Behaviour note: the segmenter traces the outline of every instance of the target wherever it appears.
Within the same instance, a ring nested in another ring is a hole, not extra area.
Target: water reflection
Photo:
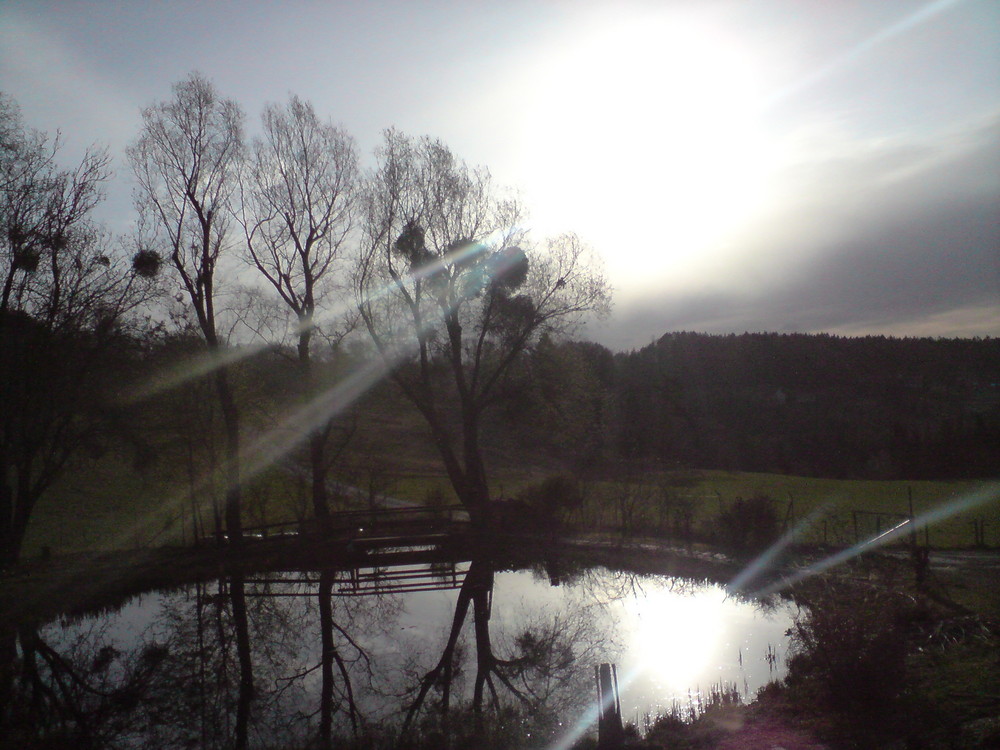
[[[767,613],[755,604],[727,599],[721,588],[675,578],[640,576],[598,568],[567,570],[550,564],[533,570],[497,570],[484,560],[467,563],[230,576],[136,599],[117,613],[0,633],[0,699],[3,705],[0,747],[22,747],[63,742],[76,747],[336,747],[353,746],[440,748],[490,736],[495,746],[549,747],[561,744],[595,721],[593,665],[607,660],[620,665],[623,716],[634,721],[724,681],[751,693],[766,682],[780,657],[790,613],[780,606]]]

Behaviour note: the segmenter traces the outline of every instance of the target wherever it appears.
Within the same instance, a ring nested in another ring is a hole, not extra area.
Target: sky
[[[170,97],[170,85],[197,69],[246,110],[251,135],[265,103],[285,101],[293,91],[354,134],[367,161],[386,127],[439,137],[468,162],[488,166],[497,181],[516,190],[530,212],[526,225],[539,235],[575,231],[594,247],[616,292],[611,317],[589,324],[582,334],[617,349],[643,346],[668,331],[735,332],[764,331],[937,336],[1000,336],[1000,4],[994,0],[794,0],[611,2],[559,0],[488,2],[198,2],[155,0],[145,2],[6,0],[0,6],[0,89],[16,99],[29,126],[63,134],[67,164],[93,142],[109,147],[117,172],[99,216],[116,232],[127,233],[134,216],[125,146],[138,135],[141,108]]]

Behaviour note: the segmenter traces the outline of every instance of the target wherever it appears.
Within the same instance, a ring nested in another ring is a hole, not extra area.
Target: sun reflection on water
[[[641,656],[641,669],[647,677],[670,693],[682,693],[704,683],[705,675],[710,672],[712,658],[724,636],[724,594],[713,587],[682,595],[667,589],[650,592],[647,596],[628,600],[624,609],[625,621],[622,625],[631,630],[631,650]]]
[[[734,688],[747,699],[752,699],[758,689],[782,675],[787,630],[793,618],[792,605],[782,605],[765,610],[757,603],[728,596],[721,586],[708,584],[678,586],[678,579],[664,578],[645,582],[642,589],[620,602],[619,631],[626,646],[619,662],[623,715],[626,720],[638,721],[647,713],[667,712],[675,703],[684,706],[715,689]]]

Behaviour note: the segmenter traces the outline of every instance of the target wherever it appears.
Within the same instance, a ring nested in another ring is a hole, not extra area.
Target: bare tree
[[[608,309],[610,289],[580,239],[569,233],[536,247],[527,244],[519,225],[523,214],[517,201],[501,195],[486,169],[469,167],[439,141],[426,138],[415,141],[395,131],[387,132],[367,190],[362,255],[357,278],[362,318],[378,350],[391,367],[393,379],[424,416],[456,494],[482,529],[491,517],[488,479],[480,438],[483,416],[499,397],[511,368],[543,333],[557,334],[571,328],[583,313]]]
[[[90,220],[90,213],[103,197],[102,186],[109,174],[109,156],[102,150],[89,150],[75,169],[61,170],[56,163],[60,141],[26,128],[13,101],[0,96],[0,364],[0,564],[17,560],[34,506],[83,447],[94,444],[105,416],[102,409],[106,375],[123,338],[122,325],[129,311],[142,302],[147,285],[133,270],[120,246],[113,248],[106,234]]]
[[[353,138],[341,128],[320,121],[310,104],[293,95],[285,106],[268,105],[263,112],[263,137],[255,140],[244,190],[241,221],[245,232],[247,257],[275,290],[297,321],[297,355],[306,392],[313,393],[316,385],[312,364],[311,344],[318,325],[317,317],[335,300],[334,270],[352,226],[358,178],[358,155]],[[330,467],[326,449],[333,425],[331,419],[308,435],[314,512],[319,519],[329,518],[326,479]]]
[[[140,185],[135,199],[152,251],[164,251],[178,277],[195,316],[209,352],[219,355],[226,344],[218,323],[216,272],[227,241],[230,219],[230,199],[238,184],[238,171],[243,152],[243,112],[233,100],[222,99],[209,81],[196,73],[173,86],[173,99],[147,107],[142,113],[143,125],[138,139],[128,148],[128,156]],[[220,361],[213,374],[226,434],[226,525],[231,541],[238,542],[242,535],[239,447],[240,439],[239,414],[228,367]]]

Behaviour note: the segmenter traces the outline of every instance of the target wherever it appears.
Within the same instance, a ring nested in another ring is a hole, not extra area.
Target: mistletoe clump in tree
[[[454,490],[478,527],[487,528],[492,519],[487,470],[480,438],[485,414],[501,397],[520,360],[543,335],[555,336],[572,330],[586,313],[603,314],[610,306],[610,289],[591,253],[575,234],[565,234],[535,246],[520,227],[524,212],[518,202],[501,194],[486,169],[469,167],[439,141],[428,138],[416,140],[394,131],[387,132],[365,195],[362,253],[357,277],[361,314],[372,340],[390,368],[391,377],[425,418]]]
[[[82,453],[99,453],[109,433],[108,399],[121,376],[121,361],[128,349],[130,313],[148,297],[156,271],[147,260],[130,259],[121,244],[114,244],[90,216],[103,197],[103,187],[109,176],[110,158],[103,149],[89,149],[74,168],[60,167],[60,140],[26,127],[14,102],[0,94],[0,565],[17,561],[32,513],[39,501]]]

